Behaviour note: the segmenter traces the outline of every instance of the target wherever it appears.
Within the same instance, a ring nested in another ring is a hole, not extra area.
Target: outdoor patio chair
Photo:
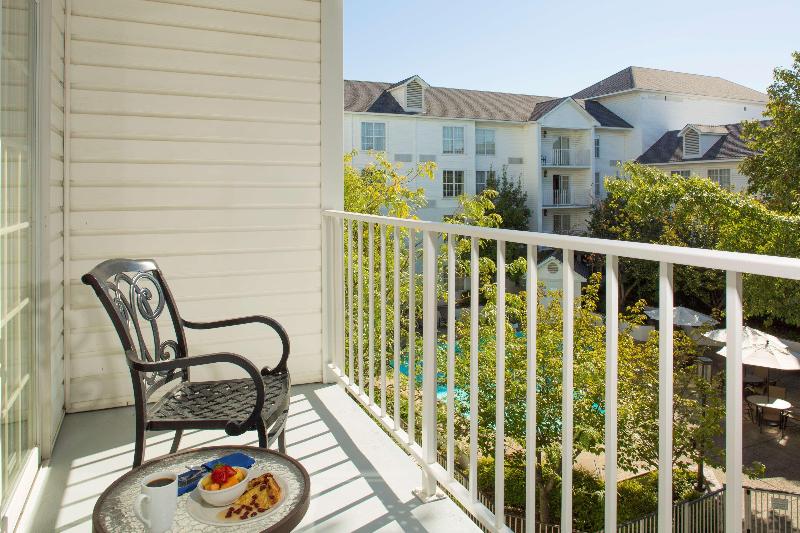
[[[285,450],[285,423],[288,411],[290,380],[287,364],[290,349],[288,335],[279,323],[266,316],[251,316],[211,322],[192,322],[182,318],[161,272],[153,260],[112,259],[101,263],[82,277],[82,281],[93,288],[113,324],[122,344],[132,378],[136,414],[134,467],[142,463],[145,450],[145,432],[149,430],[176,430],[170,453],[176,452],[184,429],[224,429],[230,436],[256,429],[260,447],[268,447],[277,439],[280,452]],[[281,359],[274,368],[265,367],[260,371],[247,359],[234,353],[226,352],[189,356],[184,328],[204,330],[260,322],[277,332],[282,345]],[[190,368],[214,363],[228,363],[241,367],[249,376],[245,378],[213,381],[190,381]]]
[[[781,437],[783,437],[785,418],[785,412],[778,409],[767,407],[763,407],[760,409],[759,422],[760,433],[763,429],[763,425],[767,425],[777,427],[781,432]]]
[[[773,398],[786,399],[786,387],[780,387],[771,385],[767,387],[768,397]]]

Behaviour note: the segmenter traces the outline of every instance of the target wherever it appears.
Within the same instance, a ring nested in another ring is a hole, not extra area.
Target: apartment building
[[[531,230],[566,233],[583,230],[592,203],[603,196],[603,177],[618,175],[620,162],[637,159],[666,133],[691,123],[708,124],[730,123],[762,117],[767,95],[720,78],[635,67],[629,67],[568,97],[553,97],[434,87],[415,75],[395,83],[346,80],[344,90],[344,149],[360,151],[353,164],[360,167],[371,161],[370,151],[384,151],[390,160],[410,166],[431,160],[437,164],[436,179],[418,184],[425,188],[429,205],[420,215],[435,221],[457,209],[457,195],[480,193],[491,173],[505,168],[510,176],[523,181],[532,213]]]
[[[738,168],[743,159],[753,153],[747,146],[742,136],[741,123],[719,125],[688,124],[680,130],[674,130],[664,133],[647,151],[637,158],[637,162],[657,167],[665,171],[685,177],[692,175],[706,177],[725,187],[738,191],[744,190],[747,186],[747,176],[741,174]],[[761,121],[762,126],[768,125],[771,121]]]

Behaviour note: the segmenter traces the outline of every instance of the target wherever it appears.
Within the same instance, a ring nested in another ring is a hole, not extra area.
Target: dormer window
[[[416,80],[412,80],[406,87],[406,109],[410,111],[416,110],[421,111],[423,110],[423,86]]]
[[[683,137],[683,154],[684,158],[696,158],[700,157],[700,137],[698,132],[690,128],[685,131]]]

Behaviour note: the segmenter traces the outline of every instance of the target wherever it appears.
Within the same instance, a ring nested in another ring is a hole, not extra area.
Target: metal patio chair
[[[256,429],[260,447],[268,447],[277,439],[280,452],[285,452],[285,426],[289,402],[290,377],[287,367],[289,352],[289,338],[282,326],[272,318],[257,315],[211,322],[192,322],[182,318],[161,272],[153,260],[112,259],[101,263],[82,277],[82,281],[93,288],[110,318],[121,341],[132,378],[136,415],[134,467],[141,464],[145,454],[145,431],[176,430],[170,453],[176,452],[184,429],[223,429],[230,435],[238,435]],[[260,371],[247,359],[234,353],[226,352],[189,356],[184,328],[204,330],[260,322],[276,331],[282,343],[282,356],[274,368],[265,367]],[[229,363],[241,367],[249,376],[245,378],[213,381],[191,381],[189,368],[214,363]]]

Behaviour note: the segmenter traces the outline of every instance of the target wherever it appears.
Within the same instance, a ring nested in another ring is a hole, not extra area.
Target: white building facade
[[[667,132],[692,123],[716,124],[762,117],[767,95],[719,78],[630,67],[569,97],[560,98],[432,87],[417,75],[394,84],[345,80],[344,103],[344,149],[359,151],[352,163],[359,168],[373,160],[372,151],[384,151],[389,160],[411,168],[420,162],[436,162],[436,180],[418,183],[425,188],[429,206],[420,213],[423,218],[436,221],[458,209],[457,195],[481,192],[490,173],[506,171],[509,177],[520,179],[527,193],[533,231],[568,233],[584,231],[591,204],[604,196],[603,178],[619,175],[619,162],[636,159]]]

